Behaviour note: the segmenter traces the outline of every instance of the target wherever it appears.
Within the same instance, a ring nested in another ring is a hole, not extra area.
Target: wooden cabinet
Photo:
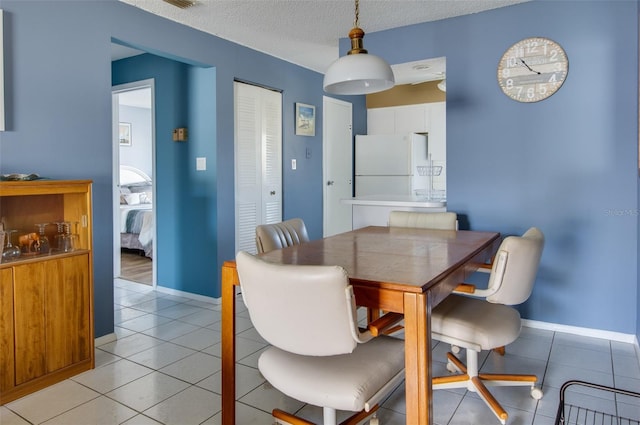
[[[47,235],[54,249],[48,254],[25,254],[15,260],[0,262],[0,405],[8,402],[94,367],[93,285],[92,254],[91,181],[65,181],[39,180],[27,182],[0,182],[0,217],[6,228],[19,230],[18,234],[33,232],[37,223],[73,222],[78,237],[74,251],[60,252],[55,250],[55,236],[57,229],[55,225],[47,226]]]

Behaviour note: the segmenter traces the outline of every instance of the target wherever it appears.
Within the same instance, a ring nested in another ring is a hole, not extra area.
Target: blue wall
[[[638,2],[634,1],[536,1],[472,15],[381,32],[367,35],[365,42],[368,50],[394,63],[444,56],[447,62],[447,166],[448,209],[466,216],[466,227],[479,230],[496,230],[506,234],[521,234],[530,226],[539,226],[547,237],[538,278],[532,297],[522,308],[523,316],[529,319],[639,335],[638,227]],[[506,49],[515,42],[530,36],[548,37],[560,43],[569,57],[568,78],[559,92],[541,103],[523,104],[509,99],[501,92],[496,79],[497,63]],[[341,40],[341,52],[346,50],[346,40]]]
[[[132,134],[132,144],[128,146],[119,146],[120,164],[125,165],[133,166],[141,170],[151,177],[152,173],[152,140],[151,117],[151,110],[147,108],[134,107],[130,106],[120,105],[119,112],[119,118],[120,122],[127,122],[131,124]]]
[[[114,62],[112,68],[113,86],[140,80],[154,79],[155,96],[156,170],[156,214],[157,218],[155,249],[158,285],[183,291],[212,296],[215,290],[209,275],[200,272],[199,263],[216,257],[216,232],[209,219],[215,223],[215,139],[216,129],[214,117],[216,112],[215,97],[215,68],[200,68],[150,54],[145,54]],[[173,142],[172,137],[173,128],[187,127],[190,131],[188,142]],[[209,165],[207,172],[194,173],[196,156],[208,157]]]
[[[634,1],[537,1],[457,18],[366,35],[366,49],[394,63],[440,56],[447,57],[447,120],[448,196],[450,209],[467,216],[467,227],[519,234],[534,224],[546,232],[547,242],[534,295],[523,308],[525,318],[639,335],[640,324],[638,284],[638,216],[638,2]],[[167,273],[177,284],[192,267],[203,278],[204,294],[219,295],[219,265],[234,255],[233,172],[233,79],[248,81],[283,90],[283,164],[298,158],[298,171],[284,170],[284,217],[302,216],[313,238],[322,236],[322,111],[319,107],[316,137],[294,136],[293,111],[295,101],[322,106],[322,75],[149,14],[116,1],[1,1],[5,14],[5,69],[8,131],[0,134],[0,173],[33,171],[54,178],[90,178],[94,180],[94,221],[96,336],[107,334],[113,330],[112,246],[111,89],[110,43],[113,38],[169,59],[179,59],[193,67],[185,67],[187,85],[184,109],[191,110],[205,100],[192,92],[201,80],[216,79],[204,89],[215,97],[213,128],[208,128],[202,119],[188,116],[186,125],[203,134],[216,133],[210,141],[205,135],[183,145],[165,142],[169,149],[157,153],[156,161],[164,165],[157,178],[169,191],[162,206],[173,219],[165,244],[183,240],[184,230],[196,226],[216,242],[211,255],[200,259],[174,259]],[[544,102],[526,105],[505,98],[496,83],[496,62],[509,45],[528,36],[546,36],[563,44],[570,59],[569,77],[560,91]],[[354,134],[366,131],[364,99],[354,99]],[[197,203],[199,211],[192,216],[174,204],[186,201]],[[208,156],[208,171],[195,173],[195,156]],[[302,160],[306,147],[312,148],[312,158]],[[177,109],[170,112],[173,120],[181,116]],[[346,51],[346,40],[341,40],[341,51]]]

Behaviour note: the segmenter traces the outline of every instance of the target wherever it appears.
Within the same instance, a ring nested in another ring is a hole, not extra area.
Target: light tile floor
[[[0,407],[1,425],[30,424],[211,424],[221,424],[220,305],[159,293],[144,285],[121,283],[115,289],[115,316],[117,341],[96,347],[96,368]],[[521,337],[508,347],[505,357],[486,352],[481,355],[481,370],[487,372],[535,373],[542,380],[543,400],[537,401],[531,398],[527,388],[493,388],[493,392],[509,413],[509,425],[553,425],[558,403],[559,387],[568,379],[579,379],[640,392],[640,364],[634,345],[524,327]],[[237,331],[237,425],[272,424],[269,412],[275,407],[300,414],[308,419],[321,423],[321,409],[301,403],[285,396],[265,383],[257,369],[257,358],[267,345],[253,328],[243,304],[238,300]],[[434,393],[434,422],[439,425],[490,425],[499,423],[476,394],[461,390],[439,390]],[[400,386],[383,404],[380,415],[381,423],[390,425],[405,424],[404,386]],[[597,395],[575,391],[576,402],[605,412],[615,408],[613,399],[609,393]],[[434,375],[446,374],[445,353],[450,347],[441,343],[434,343]],[[640,418],[640,400],[619,397],[617,408],[628,417]]]

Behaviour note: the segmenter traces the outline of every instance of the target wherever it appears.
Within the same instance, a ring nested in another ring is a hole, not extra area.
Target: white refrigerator
[[[428,135],[424,133],[414,133],[405,135],[356,135],[355,148],[355,191],[356,197],[372,195],[413,195],[416,189],[425,189],[428,183],[426,177],[418,175],[417,166],[428,165]]]

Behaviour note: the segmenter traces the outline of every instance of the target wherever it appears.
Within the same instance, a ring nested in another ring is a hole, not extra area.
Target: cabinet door
[[[380,134],[396,134],[395,125],[395,110],[391,107],[386,108],[373,108],[367,110],[367,134],[371,135]]]
[[[0,272],[0,393],[15,386],[15,382],[14,347],[13,299],[13,282],[12,269],[1,269]]]
[[[90,325],[89,274],[89,254],[83,254],[69,257],[16,266],[14,269],[15,285],[15,352],[16,384],[20,384],[89,358],[93,347]]]
[[[45,291],[46,273],[45,262],[14,266],[14,301],[15,317],[14,321],[15,327],[15,362],[16,386],[38,377],[42,376],[46,373],[45,354],[46,345],[45,332]]]
[[[427,114],[425,104],[419,105],[403,106],[394,108],[395,110],[395,134],[406,134],[414,132],[428,132]]]
[[[46,364],[47,372],[51,372],[89,358],[92,345],[90,338],[90,329],[88,279],[88,255],[81,255],[47,262],[47,283],[45,287],[46,345]]]

